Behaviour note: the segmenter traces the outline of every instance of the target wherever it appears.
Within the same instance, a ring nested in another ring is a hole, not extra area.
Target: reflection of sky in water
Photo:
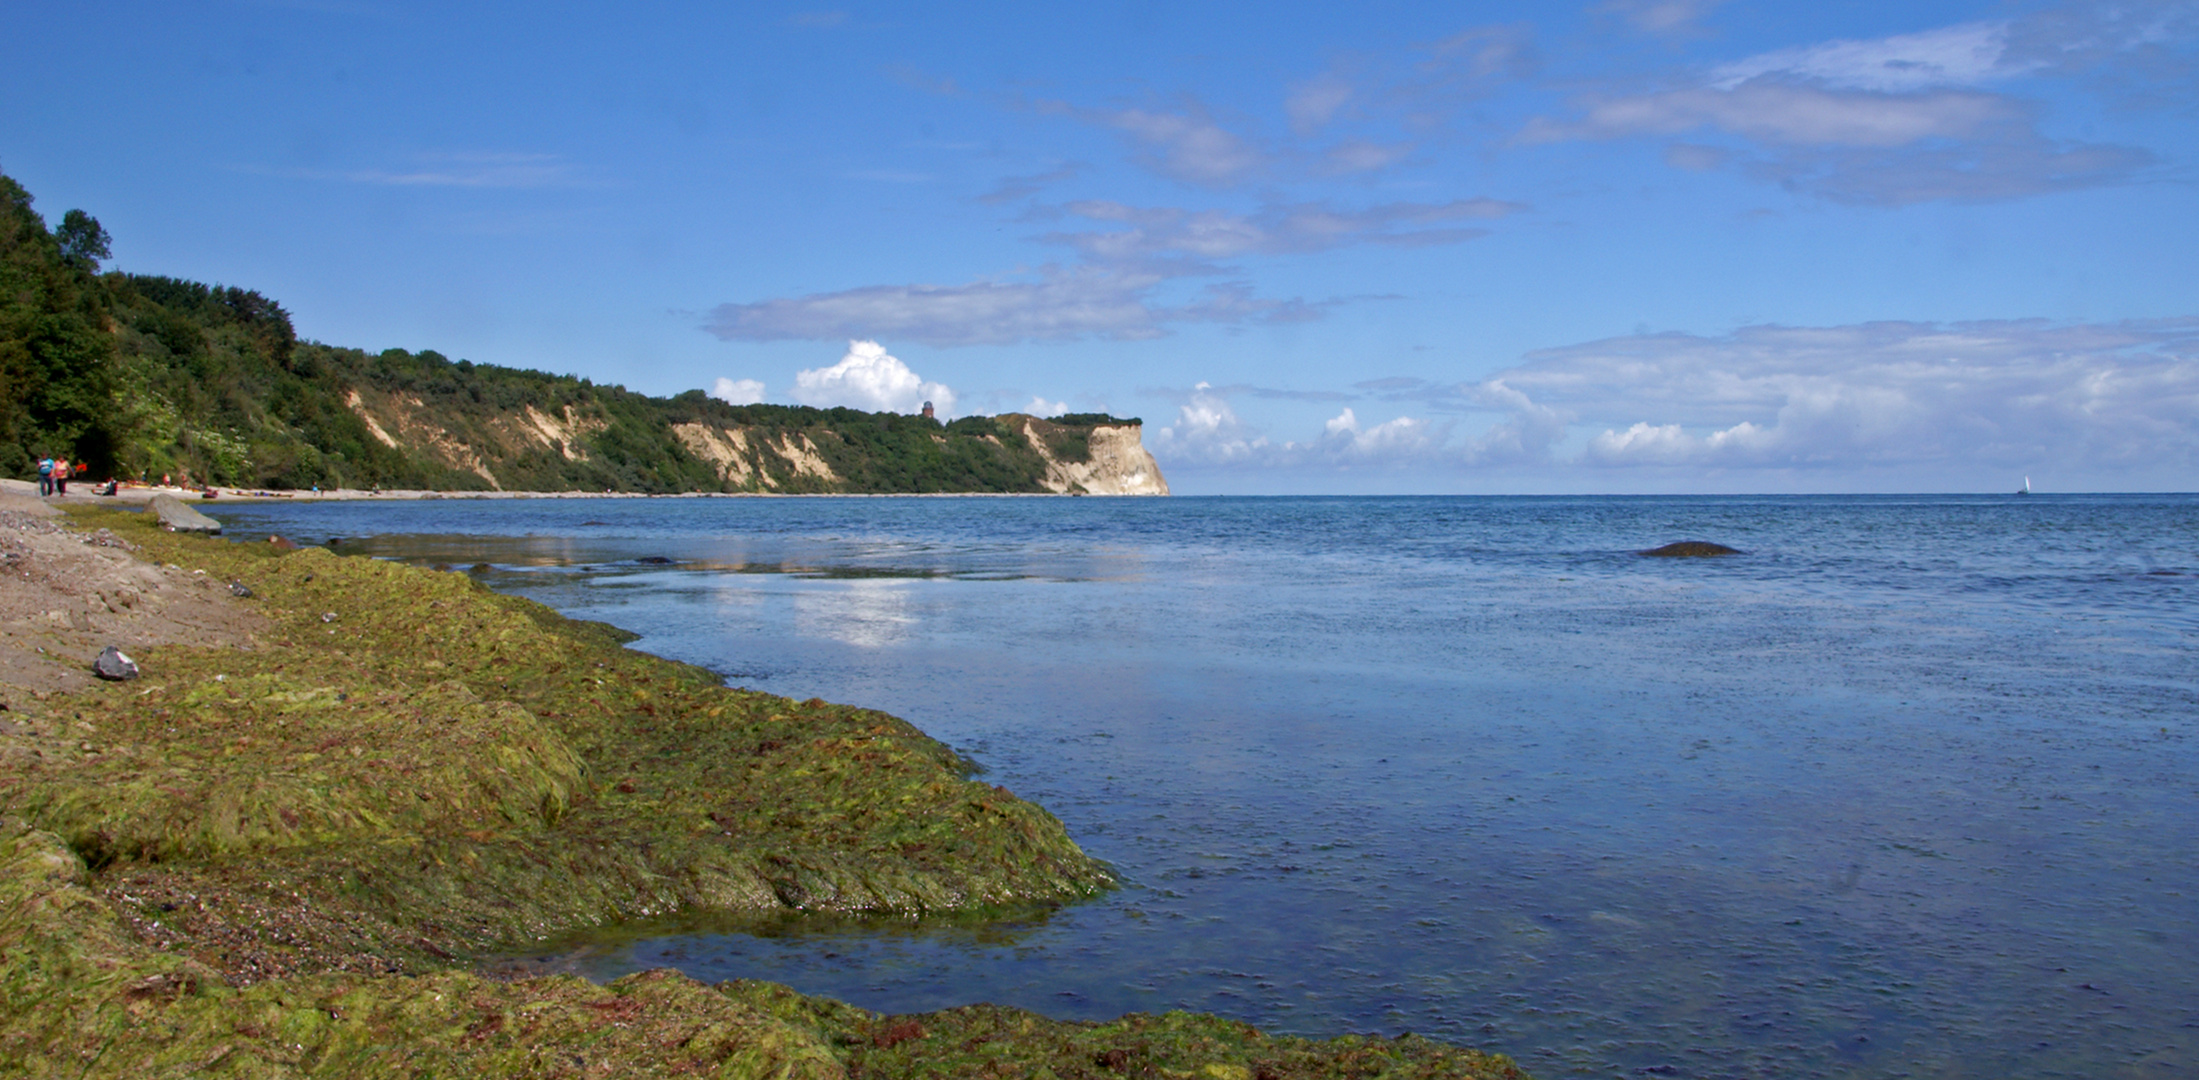
[[[881,707],[976,755],[1002,784],[1047,806],[1132,881],[1121,893],[1003,927],[803,922],[740,935],[697,925],[598,941],[557,961],[601,976],[671,962],[705,979],[756,975],[893,1011],[996,999],[1077,1018],[1190,1006],[1289,1031],[1409,1030],[1512,1052],[1540,1076],[2164,1076],[2199,1074],[2199,902],[2199,703],[2199,499],[1342,500],[653,502],[557,511],[625,522],[576,539],[547,512],[441,507],[388,530],[544,534],[384,537],[362,549],[434,563],[495,563],[488,581],[647,634],[637,646],[706,665],[761,689]],[[350,535],[383,510],[280,507],[258,518],[276,531]],[[1728,541],[1753,554],[1720,563],[1639,560],[1627,551],[1690,535]]]
[[[836,588],[799,590],[793,597],[795,632],[805,637],[825,638],[864,648],[878,648],[900,643],[914,633],[918,620],[912,582],[887,579],[861,579],[834,583]]]

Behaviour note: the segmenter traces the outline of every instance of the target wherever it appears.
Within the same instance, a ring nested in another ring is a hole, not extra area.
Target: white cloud
[[[1730,167],[1771,183],[1850,204],[1903,205],[1929,201],[1983,202],[2129,182],[2157,160],[2141,148],[2057,140],[2039,130],[2039,107],[1985,87],[1994,82],[2058,71],[2100,61],[2104,49],[2143,49],[2144,34],[2115,20],[2078,19],[2064,31],[2088,43],[2058,56],[2043,47],[2045,19],[2029,17],[2011,22],[1976,22],[1875,39],[1834,41],[1764,53],[1709,69],[1666,90],[1584,98],[1570,118],[1535,117],[1519,132],[1522,143],[1709,134],[1734,145],[1709,147],[1696,142],[1668,146],[1667,161],[1682,170]]]
[[[1240,421],[1224,395],[1215,392],[1209,383],[1199,382],[1181,405],[1175,422],[1154,432],[1154,449],[1157,456],[1203,464],[1246,464],[1264,458],[1270,445],[1266,439]]]
[[[1022,410],[1034,416],[1047,417],[1059,416],[1068,412],[1069,408],[1066,402],[1049,402],[1041,396],[1034,396],[1029,404]]]
[[[751,379],[736,380],[726,377],[717,378],[707,395],[736,406],[763,402],[766,388],[762,381]]]
[[[1426,421],[1404,415],[1362,430],[1352,408],[1346,406],[1338,416],[1325,422],[1322,437],[1311,447],[1337,463],[1368,463],[1395,464],[1424,457],[1440,444],[1442,435]]]
[[[1428,463],[1442,452],[1449,430],[1415,417],[1401,416],[1364,429],[1350,406],[1325,423],[1319,434],[1304,441],[1273,441],[1241,420],[1228,402],[1230,395],[1244,393],[1273,398],[1284,394],[1246,386],[1216,387],[1201,381],[1183,399],[1175,422],[1151,433],[1152,451],[1164,462],[1243,468],[1389,467]]]
[[[1543,351],[1476,390],[1499,382],[1525,400],[1604,428],[1590,439],[1579,462],[1598,466],[1665,465],[1839,469],[1943,463],[1954,467],[2020,469],[2050,462],[2065,468],[2187,470],[2199,465],[2199,318],[2148,323],[2068,325],[2021,321],[1952,324],[1882,323],[1816,328],[1752,327],[1721,337],[1668,334],[1620,338]]]
[[[1686,135],[1707,131],[1732,137],[1754,153],[1688,142],[1669,146],[1666,160],[1675,167],[1697,171],[1726,164],[1764,180],[1843,203],[1899,206],[1934,200],[1981,202],[2127,182],[2156,160],[2151,153],[2134,147],[2053,141],[2038,131],[2030,109],[2010,97],[1971,90],[1942,89],[1905,93],[1823,87],[1761,75],[1727,89],[1703,86],[1588,102],[1575,120],[1536,119],[1524,127],[1519,138],[1525,143]]]
[[[724,304],[712,309],[703,328],[721,339],[751,341],[891,337],[940,346],[1088,339],[1133,340],[1163,337],[1171,325],[1182,323],[1240,324],[1303,321],[1318,316],[1318,307],[1294,300],[1263,300],[1234,284],[1209,285],[1199,298],[1173,304],[1160,299],[1159,291],[1170,275],[1144,270],[1046,268],[1034,280],[982,281],[956,286],[878,286],[745,304]]]
[[[1354,211],[1317,203],[1271,204],[1250,215],[1160,207],[1138,207],[1105,200],[1082,200],[1065,205],[1065,212],[1088,221],[1123,226],[1119,229],[1053,233],[1044,239],[1074,247],[1096,262],[1120,262],[1155,256],[1225,259],[1247,255],[1311,253],[1364,244],[1415,246],[1462,242],[1487,234],[1463,223],[1498,219],[1528,209],[1524,204],[1478,197],[1441,203],[1387,203]]]
[[[1499,466],[1598,490],[1614,469],[1678,478],[1683,489],[1705,475],[1775,474],[1787,479],[1739,482],[1745,490],[1776,490],[1805,473],[1804,487],[1862,490],[1995,487],[2027,473],[2055,472],[2071,486],[2103,489],[2186,488],[2199,469],[2199,317],[2109,324],[2059,324],[2036,320],[1944,324],[1893,322],[1823,327],[1752,326],[1721,336],[1645,334],[1543,350],[1481,382],[1444,386],[1406,377],[1357,383],[1368,395],[1469,417],[1496,414],[1495,424],[1452,444],[1438,428],[1424,457],[1477,471]],[[1349,410],[1328,424],[1331,442],[1358,429]]]
[[[956,394],[944,384],[925,381],[876,341],[856,340],[849,343],[848,352],[832,367],[803,370],[797,374],[792,396],[798,403],[819,407],[845,407],[877,412],[918,413],[926,400],[932,401],[941,416],[951,414]]]
[[[1266,157],[1249,142],[1222,127],[1201,111],[1179,113],[1129,109],[1102,115],[1103,122],[1128,135],[1145,149],[1141,157],[1148,166],[1175,178],[1209,186],[1222,186],[1245,178],[1263,166]]]
[[[1812,80],[1831,86],[1894,93],[1944,86],[1971,86],[2018,72],[2003,65],[2010,30],[2004,22],[1962,24],[1918,33],[1866,40],[1843,40],[1764,53],[1715,68],[1711,73],[1711,86],[1728,90],[1761,76],[1772,75]]]
[[[1521,135],[1528,142],[1676,134],[1709,127],[1764,142],[1793,145],[1886,147],[1911,144],[1927,138],[1966,138],[2019,118],[2013,103],[1996,95],[1952,90],[1903,95],[1826,89],[1766,79],[1756,79],[1728,89],[1700,87],[1592,102],[1576,123],[1535,121]]]

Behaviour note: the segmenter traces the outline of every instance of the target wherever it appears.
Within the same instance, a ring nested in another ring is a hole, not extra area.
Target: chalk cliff
[[[1028,417],[1002,417],[1003,421],[1019,420],[1022,436],[1045,460],[1046,472],[1041,484],[1055,493],[1103,495],[1169,495],[1169,488],[1153,456],[1143,446],[1140,425],[1093,425],[1086,436],[1084,460],[1062,459],[1036,429],[1045,422]]]

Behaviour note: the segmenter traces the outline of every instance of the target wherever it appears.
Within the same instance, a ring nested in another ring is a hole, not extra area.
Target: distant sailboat
[[[2022,488],[2013,494],[2020,496],[2027,496],[2032,493],[2030,481],[2026,475]]]

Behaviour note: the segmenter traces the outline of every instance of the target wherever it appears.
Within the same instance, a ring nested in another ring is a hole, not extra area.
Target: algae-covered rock
[[[459,970],[412,976],[323,975],[268,981],[240,991],[203,965],[144,945],[88,888],[90,872],[57,836],[33,830],[0,841],[0,1073],[13,1077],[136,1077],[222,1075],[282,1077],[576,1076],[689,1075],[735,1078],[840,1078],[846,1069],[812,1023],[790,1021],[671,972],[646,972],[603,987],[569,976],[498,982]]]
[[[524,709],[507,702],[483,702],[460,681],[355,696],[285,674],[263,673],[162,688],[148,695],[144,708],[113,715],[100,733],[107,749],[95,754],[56,752],[29,764],[17,809],[62,835],[95,866],[117,861],[171,862],[320,847],[361,838],[383,842],[534,823],[553,824],[568,811],[587,769],[563,739]]]
[[[711,673],[616,647],[629,636],[486,590],[468,578],[307,548],[235,545],[161,534],[135,515],[109,514],[115,528],[141,536],[148,556],[249,586],[271,626],[258,650],[154,649],[137,690],[79,695],[75,723],[0,733],[0,751],[25,767],[0,774],[0,807],[60,836],[114,888],[138,900],[125,917],[241,981],[315,970],[419,970],[616,919],[682,912],[752,914],[777,910],[934,912],[1073,900],[1112,885],[1110,872],[1079,850],[1052,814],[968,776],[968,763],[903,721],[872,711],[728,689]]]
[[[720,984],[718,991],[791,1023],[809,1026],[844,1058],[851,1076],[890,1077],[1182,1077],[1203,1080],[1308,1080],[1312,1078],[1437,1077],[1465,1080],[1526,1080],[1510,1059],[1407,1035],[1394,1039],[1349,1035],[1327,1040],[1268,1035],[1249,1025],[1210,1015],[1186,1013],[1130,1014],[1109,1022],[1056,1021],[1026,1010],[992,1005],[975,1005],[910,1016],[883,1016],[837,1002],[806,997],[777,984],[742,980]]]

